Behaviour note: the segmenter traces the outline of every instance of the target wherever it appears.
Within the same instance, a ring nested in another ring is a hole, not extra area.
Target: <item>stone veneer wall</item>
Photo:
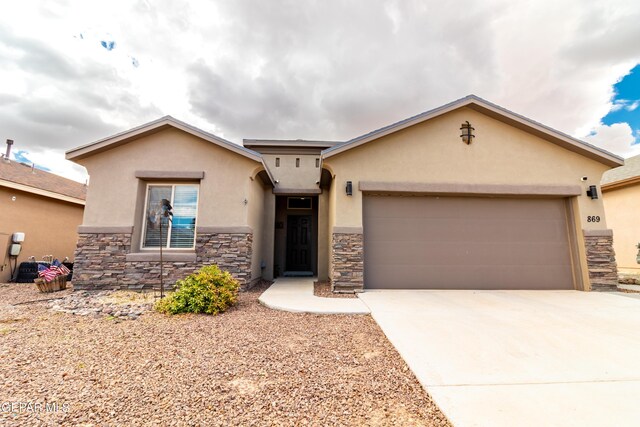
[[[364,266],[363,233],[332,233],[332,240],[330,274],[332,291],[338,293],[352,293],[364,290]]]
[[[597,231],[585,231],[584,234],[588,268],[591,285],[593,291],[599,291],[616,290],[618,281],[617,268],[613,246],[613,234],[611,230],[599,230]]]
[[[87,289],[91,290],[102,289],[149,289],[159,285],[160,265],[158,261],[127,261],[127,254],[131,252],[131,233],[80,233],[75,255],[73,277],[74,289]],[[196,237],[195,261],[164,261],[163,270],[166,286],[170,287],[179,279],[183,278],[202,266],[215,263],[222,269],[228,271],[240,282],[242,291],[251,287],[251,264],[253,235],[249,233],[198,233]],[[170,254],[165,252],[166,256],[170,259]]]

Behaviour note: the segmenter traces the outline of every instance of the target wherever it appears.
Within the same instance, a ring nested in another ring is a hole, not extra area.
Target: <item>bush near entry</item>
[[[191,313],[202,313],[214,315],[225,311],[237,302],[239,287],[239,282],[231,276],[229,272],[223,271],[216,265],[205,266],[183,279],[176,282],[174,291],[156,303],[155,307],[157,311],[168,314]]]

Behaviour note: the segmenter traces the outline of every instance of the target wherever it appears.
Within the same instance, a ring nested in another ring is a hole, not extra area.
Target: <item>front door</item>
[[[287,250],[286,271],[311,271],[311,215],[306,215],[302,216],[296,215],[289,215],[287,218]]]

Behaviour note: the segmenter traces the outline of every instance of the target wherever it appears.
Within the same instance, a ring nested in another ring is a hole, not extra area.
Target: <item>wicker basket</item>
[[[58,291],[65,290],[67,286],[67,275],[61,275],[55,277],[52,281],[48,282],[41,278],[34,279],[34,282],[37,286],[40,292],[47,293]]]

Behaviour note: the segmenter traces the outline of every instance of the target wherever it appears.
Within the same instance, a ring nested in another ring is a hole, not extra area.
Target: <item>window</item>
[[[318,158],[315,159],[315,164],[316,168],[319,168],[320,163],[320,159]]]
[[[304,210],[312,209],[312,199],[309,197],[287,197],[287,208],[290,209],[306,209]]]
[[[143,248],[158,248],[160,244],[160,221],[162,221],[162,248],[187,249],[193,249],[195,241],[195,230],[198,194],[198,185],[192,184],[153,184],[149,184],[147,189],[144,225]],[[169,200],[173,208],[173,215],[172,220],[162,215],[161,207],[162,199]]]
[[[296,167],[300,167],[300,158],[296,158]]]
[[[276,157],[275,160],[275,165],[276,167],[280,167],[280,158]]]

